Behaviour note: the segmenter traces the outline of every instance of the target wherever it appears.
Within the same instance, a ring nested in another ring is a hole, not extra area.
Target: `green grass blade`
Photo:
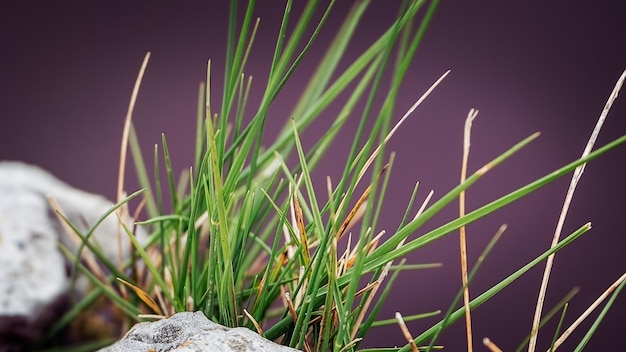
[[[436,311],[426,313],[418,314],[408,316],[404,316],[402,317],[405,322],[407,322],[428,318],[433,317],[438,315],[441,314],[441,313],[440,309]],[[372,327],[378,327],[397,324],[399,322],[395,319],[385,319],[387,320],[382,320],[376,321],[370,326]]]
[[[179,205],[179,201],[176,190],[175,179],[173,174],[171,160],[164,132],[161,136],[162,138],[162,144],[167,176],[168,178],[168,182],[170,189],[170,194],[172,201],[172,205],[173,209],[177,209]]]
[[[569,303],[566,303],[563,307],[562,313],[557,327],[553,336],[553,338],[550,347],[549,352],[553,352],[556,341],[560,333],[565,316]]]
[[[129,144],[133,161],[141,189],[145,189],[150,190],[146,204],[148,212],[148,216],[152,217],[159,214],[154,197],[148,176],[146,165],[144,161],[137,135],[134,126],[131,121],[129,136]]]
[[[470,308],[473,309],[477,308],[529,270],[547,258],[550,254],[555,253],[565,247],[588,231],[591,227],[590,224],[586,224],[559,242],[556,246],[548,250],[513,273],[499,283],[494,286],[475,298],[470,303]],[[415,343],[422,343],[431,338],[443,325],[443,321],[436,324],[415,338]],[[465,314],[463,306],[450,315],[447,324],[453,324]],[[400,350],[404,352],[409,350],[411,346],[407,345]]]
[[[203,123],[204,119],[205,93],[206,90],[204,81],[199,85],[198,102],[197,108],[196,127],[195,154],[194,163],[194,170],[196,173],[195,177],[199,176],[197,174],[200,169],[200,165],[202,160],[202,156],[204,152],[204,138],[205,134],[203,133],[204,129]]]
[[[229,237],[229,228],[226,213],[226,196],[223,191],[221,167],[218,157],[218,153],[215,138],[209,138],[209,161],[211,164],[212,178],[211,191],[215,193],[214,200],[216,201],[217,215],[218,219],[212,219],[212,221],[217,220],[217,228],[222,260],[224,265],[223,269],[222,283],[219,288],[223,298],[229,298],[220,301],[227,305],[220,307],[223,313],[222,317],[226,323],[233,327],[236,326],[237,316],[234,293],[235,292],[232,263],[232,255]],[[207,132],[209,136],[216,136],[211,119],[207,119]]]

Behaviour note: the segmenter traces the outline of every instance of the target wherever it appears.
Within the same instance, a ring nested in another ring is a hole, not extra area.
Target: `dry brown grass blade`
[[[117,280],[123,284],[127,286],[133,290],[141,300],[145,304],[156,313],[160,316],[163,316],[164,314],[160,307],[156,303],[144,290],[139,287],[132,284],[118,277]]]
[[[358,243],[353,249],[348,258],[346,262],[345,268],[346,271],[350,269],[354,264],[356,262],[357,252],[359,247]],[[367,238],[368,237],[370,232],[371,232],[371,227],[366,230],[365,236],[363,236],[363,238]],[[370,244],[365,244],[365,248],[364,246],[363,251],[364,254],[368,252],[367,248]]]
[[[294,323],[297,322],[297,313],[293,303],[291,299],[290,294],[289,292],[284,292],[283,296],[284,300],[287,304],[289,311],[294,322]],[[305,352],[311,351],[311,349],[305,339],[304,344],[304,348]]]
[[[359,217],[356,216],[359,211],[369,195],[373,185],[369,185],[361,195],[352,209],[348,214],[348,215],[339,228],[336,237],[339,241],[350,225],[353,223],[352,220],[358,220]],[[362,216],[362,211],[361,214]]]
[[[363,249],[363,255],[367,256],[373,252],[377,247],[381,237],[387,232],[385,230],[381,230],[375,237],[371,239],[369,243],[366,243]],[[358,256],[357,254],[358,244],[350,254],[346,262],[346,270],[351,268],[355,263]],[[368,235],[372,228],[368,228],[365,238]]]
[[[341,256],[338,261],[337,276],[343,275],[348,269],[348,265],[352,265],[353,264],[349,264],[351,256],[352,240],[352,233],[349,233],[348,235],[345,252]],[[335,237],[334,242],[335,247],[337,244],[337,238]]]
[[[289,229],[286,223],[282,227],[285,243],[287,244],[283,253],[286,257],[287,260],[291,260],[294,256],[296,252],[297,245],[293,243]],[[297,228],[297,223],[295,211],[294,203],[293,201],[289,203],[290,213],[291,219],[291,223],[293,228]],[[297,180],[296,185],[289,184],[289,192],[295,199],[298,187],[302,179],[301,175]],[[282,262],[284,266],[287,262]]]
[[[555,351],[571,334],[602,302],[626,279],[626,272],[624,274],[604,291],[579,317],[575,322],[570,325],[556,341],[552,350],[547,352]]]
[[[368,255],[374,252],[375,249],[377,248],[381,238],[386,232],[386,230],[381,230],[366,246],[366,250]]]
[[[413,352],[419,352],[419,350],[403,319],[401,314],[399,312],[395,312],[395,317],[402,332],[407,341],[410,345],[412,349]]]
[[[351,332],[351,340],[354,340],[361,324],[369,307],[382,283],[388,274],[389,271],[392,264],[392,262],[390,262],[385,265],[382,272],[376,281],[373,284],[375,285],[371,288],[371,292],[367,299],[364,303],[359,314]],[[404,264],[406,260],[402,259],[400,266]]]
[[[302,249],[302,253],[305,259],[304,265],[308,265],[310,258],[308,242],[304,222],[302,209],[299,203],[297,193],[294,192],[293,199],[293,204],[295,212],[296,222],[299,233]]]
[[[343,236],[347,229],[363,215],[362,209],[368,197],[372,187],[372,185],[369,185],[360,197],[342,224],[336,236],[338,240]],[[386,164],[382,169],[375,180],[378,181],[388,168],[389,164]]]
[[[308,287],[308,276],[304,276],[307,274],[307,269],[306,271],[305,266],[301,265],[299,268],[299,273],[297,282],[301,282],[301,288],[298,292],[295,298],[295,302],[294,302],[296,307],[300,307],[305,298],[305,294]]]
[[[267,278],[267,276],[269,271],[265,271],[258,285],[257,290],[257,296],[260,296],[263,291]]]
[[[117,201],[119,202],[123,200],[124,178],[125,172],[126,158],[128,142],[132,119],[132,115],[137,98],[139,89],[150,57],[150,52],[147,52],[144,59],[133,88],[129,105],[125,119],[122,138],[121,142],[120,159],[118,174],[118,185],[117,194],[118,198]]]
[[[155,285],[154,290],[154,295],[155,293],[156,300],[162,311],[167,317],[171,316],[176,313],[175,312],[174,308],[170,302],[166,303],[166,302],[163,298],[161,291],[162,291],[161,288],[157,285]],[[169,308],[168,310],[168,306],[169,304]]]
[[[286,304],[288,308],[291,315],[292,319],[294,323],[297,321],[297,313],[294,306],[290,296],[290,293],[288,292],[284,292],[283,297]]]
[[[121,202],[125,198],[124,185],[124,179],[128,145],[130,129],[131,129],[132,115],[137,98],[139,89],[150,57],[150,52],[147,52],[145,56],[134,85],[125,119],[120,150],[120,160],[118,172],[117,202]],[[118,226],[117,234],[119,258],[119,268],[123,270],[123,262],[124,262],[122,246],[122,227]],[[117,212],[120,218],[127,222],[129,219],[128,208],[126,204],[125,206],[120,207]]]
[[[164,280],[166,284],[170,291],[169,291],[172,296],[174,291],[173,286],[173,280],[170,268],[165,266],[164,271]],[[171,303],[168,304],[170,305],[169,316],[175,315],[176,311],[174,307]]]
[[[471,317],[470,298],[467,273],[468,272],[466,234],[466,227],[463,225],[460,229],[460,256],[462,283],[464,288],[463,297],[465,314],[466,328],[467,348],[468,352],[473,352],[472,332]],[[472,123],[479,111],[472,108],[469,112],[465,122],[463,148],[463,152],[460,183],[465,182],[467,175],[467,169],[470,146],[470,140]],[[462,191],[459,195],[459,218],[465,216],[465,191]]]
[[[437,79],[429,88],[409,109],[394,127],[390,131],[378,147],[374,151],[368,159],[365,164],[358,176],[357,180],[360,180],[365,173],[368,169],[371,164],[375,159],[384,145],[388,142],[395,133],[404,122],[414,111],[432,92],[443,80],[450,72],[450,70],[448,70]]]
[[[363,338],[356,338],[358,339],[354,339],[351,341],[338,352],[344,352],[350,349],[357,343],[363,340]]]
[[[503,351],[488,338],[484,338],[483,340],[483,344],[492,352],[501,352]]]
[[[419,105],[426,99],[451,71],[449,69],[437,79],[429,88],[407,111],[385,137],[384,139],[372,153],[362,168],[357,177],[356,184],[358,185],[365,174],[382,149],[408,117],[412,114]],[[338,208],[343,210],[345,198],[343,198]],[[359,159],[363,151],[363,149],[355,159]]]
[[[155,314],[138,314],[137,317],[141,319],[146,319],[159,320],[166,319],[167,317]]]
[[[260,325],[259,324],[245,308],[244,307],[243,311],[246,316],[252,323],[255,327],[256,330],[259,335],[264,336],[264,332]]]
[[[332,199],[333,189],[332,181],[330,176],[326,175],[326,186],[327,196],[329,200]],[[336,217],[336,210],[334,206],[330,206],[329,209],[330,215],[330,219],[335,219]]]
[[[430,200],[434,194],[434,190],[431,190],[425,199],[417,212],[414,217],[413,220],[417,219],[423,212],[430,201]],[[404,243],[404,242],[405,241],[401,242]]]
[[[542,310],[555,253],[547,258],[537,301],[531,332],[531,337],[529,343],[529,352],[535,351]],[[625,69],[617,82],[604,107],[589,139],[581,157],[585,157],[590,154],[598,135],[615,99],[616,99],[626,77],[626,71]],[[558,243],[569,207],[575,190],[587,163],[584,163],[575,169],[569,186],[554,234],[550,248],[553,248]]]

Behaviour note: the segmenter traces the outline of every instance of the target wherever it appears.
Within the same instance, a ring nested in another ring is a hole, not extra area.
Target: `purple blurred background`
[[[505,2],[477,0],[473,1],[443,1],[407,76],[396,108],[397,120],[423,91],[448,68],[453,71],[396,135],[388,148],[398,153],[380,227],[390,229],[396,227],[415,181],[420,181],[419,202],[433,188],[437,199],[458,183],[464,120],[470,107],[481,110],[473,126],[470,172],[475,170],[504,150],[537,130],[543,136],[485,177],[467,192],[469,211],[579,157],[608,96],[626,64],[624,5],[616,1]],[[149,154],[165,132],[177,172],[192,165],[194,128],[198,83],[205,78],[206,59],[213,59],[213,87],[220,90],[226,37],[227,2],[185,2],[185,6],[171,2],[39,2],[3,1],[0,6],[1,63],[0,68],[0,160],[20,160],[41,166],[76,187],[114,198],[123,121],[134,80],[146,50],[152,53],[134,115],[139,137]],[[575,196],[563,234],[568,234],[590,220],[594,229],[557,256],[546,303],[546,312],[576,285],[582,290],[571,302],[566,319],[567,326],[626,269],[622,226],[626,148],[620,147],[588,165]],[[549,245],[569,181],[566,177],[468,227],[470,264],[474,262],[500,224],[508,223],[508,230],[484,264],[470,290],[474,297],[545,250]],[[411,255],[409,263],[443,262],[444,268],[402,274],[380,318],[391,318],[397,309],[405,316],[440,309],[445,311],[461,284],[458,263],[458,236],[454,234]],[[505,351],[512,351],[529,332],[543,266],[534,269],[473,313],[476,351],[486,350],[479,341],[487,335]],[[258,100],[271,58],[284,2],[259,3],[256,13],[262,20],[246,73],[255,76],[254,95]],[[294,84],[278,98],[285,109],[274,108],[268,122],[270,135],[289,118],[291,94],[307,78],[349,7],[349,1],[340,1],[308,58],[294,77]],[[350,49],[356,55],[365,48],[393,21],[399,2],[373,1]],[[588,351],[614,350],[624,337],[626,299],[620,296],[588,346]],[[626,133],[626,97],[618,98],[599,138],[598,147]],[[374,330],[363,346],[405,345],[406,341],[396,326]],[[319,178],[342,167],[348,144],[340,142],[318,170]],[[464,324],[458,323],[438,341],[453,351],[465,349]],[[458,214],[454,204],[426,226],[429,230]],[[553,322],[540,335],[540,348],[546,350],[557,322]],[[408,324],[415,336],[438,320],[432,319]],[[562,350],[571,350],[591,324],[589,320]],[[127,170],[127,192],[137,188],[131,168]],[[324,132],[323,121],[306,133],[311,138]],[[325,113],[330,121],[337,112],[330,110]]]

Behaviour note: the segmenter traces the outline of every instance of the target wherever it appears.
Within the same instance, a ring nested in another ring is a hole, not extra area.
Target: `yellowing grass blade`
[[[151,309],[156,313],[160,315],[164,315],[162,311],[156,303],[144,290],[139,287],[132,284],[120,278],[115,278],[120,282],[132,289],[143,302]]]

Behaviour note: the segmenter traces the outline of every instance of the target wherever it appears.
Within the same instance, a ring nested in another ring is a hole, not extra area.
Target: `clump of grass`
[[[120,166],[119,201],[111,212],[123,218],[129,217],[128,202],[135,197],[144,197],[135,214],[145,208],[148,219],[136,223],[151,233],[145,242],[135,236],[135,230],[121,222],[122,233],[131,241],[135,250],[132,259],[114,264],[88,239],[92,231],[80,234],[85,250],[77,254],[66,251],[76,268],[90,278],[96,288],[54,326],[53,334],[103,294],[121,309],[132,322],[168,316],[181,311],[202,311],[209,319],[227,326],[245,326],[268,338],[305,351],[356,351],[372,327],[397,323],[407,338],[406,346],[375,351],[429,351],[437,348],[437,338],[443,330],[465,316],[469,351],[472,347],[471,310],[483,304],[531,268],[546,260],[591,229],[589,223],[554,243],[549,249],[485,292],[471,298],[468,287],[477,270],[506,227],[501,227],[472,268],[463,260],[463,286],[445,314],[430,312],[387,320],[377,320],[377,315],[400,271],[430,269],[437,264],[408,264],[401,258],[451,233],[461,230],[461,253],[465,247],[464,226],[489,214],[563,176],[626,141],[626,135],[530,183],[468,213],[464,209],[464,191],[539,135],[534,133],[468,176],[466,169],[469,150],[469,126],[477,112],[469,112],[461,183],[431,204],[432,191],[423,197],[414,186],[403,217],[395,230],[381,229],[378,223],[394,163],[394,154],[386,152],[387,141],[448,73],[444,73],[396,123],[396,96],[405,74],[439,2],[406,1],[388,30],[343,70],[338,67],[369,1],[356,1],[296,104],[286,126],[272,144],[261,145],[269,109],[302,59],[307,54],[335,4],[332,0],[319,18],[315,17],[318,1],[308,1],[291,32],[287,34],[288,23],[294,20],[287,0],[267,80],[261,83],[264,94],[258,107],[247,103],[253,80],[244,73],[260,21],[252,19],[254,0],[246,5],[241,28],[237,28],[238,2],[232,0],[221,103],[212,103],[211,63],[199,92],[195,162],[178,180],[173,172],[165,135],[154,151],[154,167],[148,171],[131,118],[138,87],[149,56],[144,61],[131,102],[125,126]],[[358,103],[364,107],[340,178],[319,186],[310,175],[323,164],[323,157]],[[324,135],[305,151],[299,138],[332,102],[344,104]],[[122,184],[128,142],[143,190],[125,197]],[[460,216],[430,231],[414,236],[429,219],[459,198]],[[416,336],[406,328],[405,322],[439,314],[442,320]],[[88,252],[107,270],[96,265],[80,262]],[[568,303],[566,299],[545,317],[551,317]],[[377,110],[373,99],[383,96],[383,102]],[[392,78],[388,86],[382,86],[384,74]],[[485,345],[497,351],[495,343],[486,338]],[[160,180],[163,162],[167,180]],[[622,280],[615,285],[617,294],[624,284]],[[164,211],[169,200],[173,211]],[[533,328],[533,340],[540,323]],[[367,121],[375,122],[368,130]],[[457,306],[463,296],[463,307]]]

